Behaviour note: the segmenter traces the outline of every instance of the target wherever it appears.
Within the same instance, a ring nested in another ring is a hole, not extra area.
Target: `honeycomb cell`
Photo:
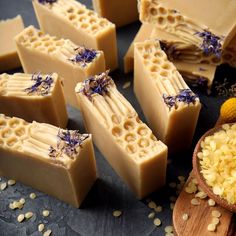
[[[153,58],[152,61],[152,63],[160,65],[161,63],[162,65],[162,60],[161,60],[158,58]]]
[[[126,121],[124,124],[124,128],[129,131],[134,129],[135,127],[135,123],[132,121]]]
[[[83,9],[78,9],[77,12],[78,15],[81,15],[85,13],[85,10]]]
[[[171,66],[171,64],[169,63],[164,63],[162,66],[162,67],[164,70],[168,70],[172,69]]]
[[[140,157],[138,158],[143,158],[147,156],[148,152],[149,151],[143,150],[141,150],[138,155]]]
[[[159,67],[154,65],[150,67],[150,71],[153,72],[158,72],[159,71]]]
[[[81,28],[86,29],[90,26],[86,23],[82,23],[84,24],[81,24]]]
[[[169,75],[168,71],[164,70],[163,69],[160,73],[161,76],[164,77],[168,77]]]
[[[56,48],[54,47],[49,47],[48,49],[48,53],[51,53],[56,51]]]
[[[112,135],[116,137],[118,137],[122,136],[122,132],[123,134],[122,130],[119,126],[115,126],[112,130]]]
[[[138,142],[138,144],[141,148],[145,148],[149,146],[150,144],[149,140],[146,138],[140,138]]]
[[[6,127],[7,125],[6,121],[2,120],[0,120],[0,129],[2,129]]]
[[[128,144],[126,147],[126,151],[130,154],[135,154],[137,151],[137,146],[134,144]]]
[[[161,26],[165,26],[166,24],[166,19],[163,17],[158,17],[158,19],[157,20],[159,25]]]
[[[168,23],[173,24],[175,23],[175,18],[172,16],[170,14],[167,18]]]
[[[6,128],[2,131],[1,135],[3,138],[7,138],[11,136],[12,132],[11,129],[7,128]]]
[[[150,8],[150,13],[152,16],[156,16],[158,13],[156,8],[155,7],[151,7],[153,8]]]
[[[19,120],[15,119],[11,119],[9,122],[9,126],[12,128],[17,128],[15,127],[19,126],[19,122],[20,124]]]
[[[152,134],[151,133],[150,138],[151,140],[156,141],[157,141],[157,138]]]
[[[69,16],[69,20],[72,21],[76,20],[77,18],[78,17],[74,14],[70,14]]]
[[[137,132],[140,136],[144,136],[148,134],[149,132],[148,128],[147,127],[143,125],[144,126],[140,126],[137,131]]]
[[[166,15],[167,14],[167,10],[163,7],[159,7],[158,9],[158,13],[161,15]]]
[[[42,45],[42,42],[37,42],[32,45],[33,48],[37,48]]]
[[[15,130],[15,135],[19,137],[23,136],[26,132],[24,127],[20,127],[16,129]]]
[[[10,147],[17,143],[18,142],[17,138],[13,137],[12,137],[8,139],[7,138],[6,145]]]
[[[134,142],[136,139],[136,135],[133,133],[129,133],[125,136],[125,140],[128,142]]]
[[[73,7],[69,7],[67,10],[68,13],[74,13],[75,9]]]
[[[120,117],[115,114],[113,115],[112,115],[111,119],[114,124],[120,124],[121,120]]]

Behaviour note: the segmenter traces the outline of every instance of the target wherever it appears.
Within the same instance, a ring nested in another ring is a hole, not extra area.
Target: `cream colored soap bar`
[[[18,15],[18,16],[12,19],[1,21],[0,22],[0,71],[6,71],[8,70],[17,68],[21,66],[21,64],[19,58],[17,54],[16,47],[14,41],[14,37],[24,29],[24,25],[22,19],[20,15]]]
[[[235,36],[236,30],[236,20],[235,16],[236,12],[236,2],[231,0],[201,0],[197,1],[193,0],[151,0],[140,0],[144,2],[147,1],[157,2],[164,5],[169,8],[176,10],[197,22],[206,26],[205,28],[211,30],[215,34],[220,36],[224,36],[224,43],[223,47],[227,46],[231,39]]]
[[[106,73],[102,73],[83,82],[77,85],[76,90],[79,103],[79,107],[84,119],[87,130],[92,133],[93,137],[95,143],[112,167],[118,174],[128,185],[133,191],[138,198],[142,198],[164,185],[165,181],[167,160],[167,147],[161,142],[157,140],[150,129],[139,118],[137,113],[128,101],[120,94],[111,78]]]
[[[30,73],[41,72],[46,74],[48,73],[57,72],[63,80],[66,102],[75,107],[77,104],[76,97],[74,93],[74,89],[77,83],[82,81],[92,75],[102,72],[105,68],[105,62],[103,52],[85,48],[86,47],[79,46],[66,39],[61,39],[45,34],[31,26],[25,29],[25,30],[15,37],[18,52],[23,68],[26,73]]]
[[[40,122],[52,124],[59,127],[64,128],[67,126],[68,118],[65,101],[62,87],[61,80],[59,79],[57,74],[48,75],[34,74],[23,74],[18,73],[12,75],[4,74],[0,75],[0,112],[8,116],[14,116],[22,118],[29,122],[35,121]]]
[[[111,0],[93,0],[93,7],[95,11],[99,14],[99,16],[106,18],[110,21],[114,23],[117,27],[120,27],[128,24],[138,20],[138,11],[137,0]]]
[[[155,40],[148,40],[144,42],[135,44],[135,52],[134,56],[135,60],[134,69],[134,90],[140,104],[154,134],[166,144],[171,153],[182,151],[186,151],[189,147],[191,145],[201,106],[199,99],[188,87],[179,73],[173,63],[169,62],[165,53],[161,50],[159,42]]]
[[[93,11],[88,9],[80,3],[74,0],[58,0],[51,4],[47,3],[41,4],[37,0],[33,0],[33,4],[40,27],[42,31],[58,37],[67,38],[71,40],[76,44],[81,45],[103,51],[105,56],[106,64],[107,69],[113,70],[118,67],[117,45],[116,38],[116,32],[115,25],[105,19],[100,17]]]
[[[149,24],[143,23],[140,28],[134,39],[129,48],[124,58],[124,71],[125,73],[129,73],[129,72],[133,71],[134,59],[134,43],[139,42],[141,42],[145,40],[150,36],[153,29],[153,25],[151,24]]]
[[[0,170],[1,174],[7,177],[15,179],[27,185],[29,185],[39,190],[77,207],[79,207],[89,191],[96,179],[96,168],[93,148],[92,144],[91,135],[85,134],[81,134],[77,131],[73,131],[63,130],[51,125],[36,122],[28,123],[21,119],[17,118],[10,118],[0,114]]]

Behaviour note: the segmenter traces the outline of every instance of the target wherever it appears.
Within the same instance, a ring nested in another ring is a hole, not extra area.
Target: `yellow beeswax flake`
[[[214,217],[213,216],[212,221],[211,223],[217,225],[220,223],[220,219],[216,217]]]
[[[28,219],[32,217],[33,215],[33,213],[32,212],[28,212],[25,214],[25,218]]]
[[[172,233],[166,233],[165,236],[174,236],[174,234]]]
[[[116,217],[120,217],[122,214],[122,212],[118,210],[114,210],[116,211],[113,211],[113,216]]]
[[[191,200],[191,204],[195,206],[200,205],[200,201],[198,199],[194,198]]]
[[[42,214],[44,217],[48,217],[50,213],[49,210],[43,210]]]
[[[129,80],[128,82],[124,83],[125,84],[121,87],[124,89],[126,89],[130,87],[131,83]]]
[[[12,186],[16,184],[16,181],[11,179],[9,180],[7,181],[9,182],[7,182],[9,186]]]
[[[3,183],[1,183],[0,186],[0,190],[2,191],[6,189],[7,187],[7,183],[5,182]]]
[[[235,159],[236,155],[236,124],[231,125],[227,124],[222,126],[222,130],[218,131],[212,135],[205,138],[201,145],[202,149],[201,151],[202,155],[198,154],[200,160],[201,172],[207,183],[212,189],[213,193],[219,196],[224,199],[230,204],[236,204],[236,163]]]
[[[201,191],[200,191],[196,193],[195,196],[197,198],[203,199],[207,198],[207,194],[205,192]]]
[[[20,224],[24,219],[25,218],[24,214],[20,214],[19,216],[18,214],[17,220]]]
[[[155,218],[153,222],[155,226],[160,226],[162,223],[160,219],[159,218]]]
[[[157,206],[154,208],[155,212],[159,212],[157,213],[162,212],[162,206]]]
[[[189,215],[186,213],[185,212],[182,216],[182,218],[185,222],[186,221],[189,219]]]
[[[148,217],[149,219],[153,219],[155,217],[155,213],[154,212],[150,212],[152,213],[149,213]]]
[[[220,212],[217,210],[213,210],[212,212],[212,216],[217,218],[221,217],[221,212]]]
[[[148,207],[152,209],[156,208],[157,207],[155,202],[152,201],[148,203]]]
[[[211,206],[215,206],[216,204],[214,200],[213,199],[209,199],[208,201],[208,205]]]
[[[45,227],[44,224],[39,224],[38,227],[38,231],[41,232],[43,231]]]
[[[216,230],[216,225],[214,224],[209,224],[207,228],[208,231],[213,232]]]
[[[172,233],[173,231],[173,226],[169,225],[171,226],[166,226],[165,228],[165,232],[168,233]]]
[[[50,229],[46,231],[43,233],[43,236],[50,236],[52,232]]]
[[[31,193],[30,196],[31,199],[35,199],[36,198],[36,194],[35,193]]]

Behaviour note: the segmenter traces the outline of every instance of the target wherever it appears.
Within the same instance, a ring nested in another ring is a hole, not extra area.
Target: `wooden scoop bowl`
[[[216,132],[220,131],[222,128],[222,126],[221,125],[209,130],[209,131],[204,134],[198,142],[195,148],[193,156],[193,169],[194,175],[198,181],[199,186],[203,189],[204,192],[218,204],[224,208],[232,212],[236,212],[236,204],[230,204],[225,200],[219,196],[215,194],[214,194],[212,189],[206,182],[204,177],[201,173],[201,168],[200,164],[199,159],[197,156],[198,153],[201,152],[201,143],[205,138],[206,137],[212,135]],[[233,125],[231,124],[230,124],[228,125]]]

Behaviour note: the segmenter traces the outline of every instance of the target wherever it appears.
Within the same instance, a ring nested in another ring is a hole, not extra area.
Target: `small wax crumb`
[[[213,199],[209,199],[208,201],[208,205],[211,206],[215,206],[216,203],[215,202]]]
[[[15,185],[16,183],[16,181],[11,179],[12,180],[8,180],[8,182],[7,182],[9,186]]]
[[[207,194],[205,192],[201,191],[199,191],[199,192],[195,194],[195,197],[202,199],[203,199],[207,198]]]
[[[24,203],[22,203],[19,201],[15,201],[9,204],[9,208],[13,210],[16,209],[22,209],[24,205]]]
[[[186,213],[185,212],[182,216],[182,219],[185,221],[187,221],[189,218],[188,214]]]
[[[25,200],[26,199],[22,198],[18,201],[22,204],[25,204]]]
[[[215,217],[219,218],[220,216],[221,218],[221,212],[220,212],[217,210],[213,210],[212,212],[212,216]]]
[[[38,227],[38,231],[41,232],[43,231],[45,227],[44,224],[39,224]]]
[[[168,233],[172,233],[173,231],[173,226],[166,226],[165,228],[165,232]]]
[[[130,88],[131,82],[130,83],[129,81],[125,83],[122,88],[125,89],[127,89],[129,86]]]
[[[114,210],[116,211],[113,211],[113,216],[116,217],[120,217],[122,214],[122,212],[118,210]]]
[[[172,203],[170,205],[170,209],[173,210],[175,205],[176,204]]]
[[[159,218],[155,218],[153,222],[155,226],[160,226],[161,224],[161,220]]]
[[[166,233],[165,236],[174,236],[174,234],[172,233]]]
[[[216,225],[214,224],[209,224],[207,228],[208,231],[213,232],[216,230]]]
[[[42,213],[44,217],[48,217],[50,213],[49,210],[43,210],[43,212]]]
[[[1,189],[2,191],[6,189],[7,187],[7,183],[5,182],[3,183],[1,183],[0,187],[0,191]]]
[[[176,188],[177,184],[173,182],[171,182],[170,184],[169,182],[169,187],[174,188]]]
[[[194,198],[191,200],[191,204],[195,206],[200,205],[200,201],[198,199]]]
[[[148,217],[149,219],[153,219],[155,217],[155,213],[154,212],[150,212],[152,213],[149,213]]]
[[[157,213],[162,212],[162,206],[156,206],[158,207],[154,208],[155,212],[159,212]]]
[[[215,217],[213,217],[212,220],[212,224],[218,225],[220,222],[219,218]]]
[[[35,193],[31,193],[30,196],[31,199],[35,199],[36,198],[36,194]]]
[[[156,208],[156,203],[152,201],[150,203],[149,201],[148,207],[152,209]]]
[[[25,218],[24,214],[20,214],[19,216],[18,214],[17,220],[20,224],[24,219]]]
[[[33,213],[32,212],[28,212],[25,214],[25,218],[28,219],[32,217],[33,215]]]
[[[43,235],[44,236],[50,236],[52,232],[50,229],[46,231],[45,231]]]

